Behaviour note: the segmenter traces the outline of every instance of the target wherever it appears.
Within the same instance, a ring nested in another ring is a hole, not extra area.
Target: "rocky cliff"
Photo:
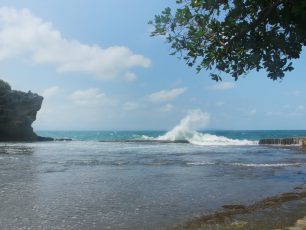
[[[37,112],[40,110],[43,101],[43,97],[36,94],[30,92],[26,93],[20,91],[12,90],[8,83],[0,80],[0,141],[28,141],[49,140],[42,137],[37,136],[33,131],[32,124],[36,119]]]

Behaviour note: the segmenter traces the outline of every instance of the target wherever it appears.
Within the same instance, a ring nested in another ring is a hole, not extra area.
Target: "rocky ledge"
[[[273,138],[263,139],[259,140],[259,144],[262,145],[294,145],[299,146],[306,147],[306,137],[295,137],[291,138]]]
[[[1,80],[0,81],[0,141],[45,141],[54,140],[51,138],[41,137],[35,134],[31,125],[36,120],[36,116],[42,105],[43,97],[37,94],[30,92],[26,93],[20,91],[12,90],[9,84]]]

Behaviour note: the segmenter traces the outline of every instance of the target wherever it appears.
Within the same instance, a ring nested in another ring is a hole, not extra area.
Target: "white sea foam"
[[[213,165],[216,163],[205,161],[195,161],[193,162],[188,162],[186,163],[187,165],[198,166],[209,165]]]
[[[254,145],[258,143],[254,141],[244,140],[231,139],[223,136],[218,136],[210,134],[201,133],[195,130],[200,129],[206,127],[209,122],[210,118],[209,114],[205,112],[198,110],[194,110],[189,113],[186,117],[182,119],[178,125],[164,135],[160,136],[156,138],[157,140],[178,141],[187,141],[192,144],[199,145]]]
[[[265,163],[267,164],[263,163],[257,163],[259,164],[253,163],[232,163],[230,164],[235,166],[250,167],[278,167],[295,166],[299,166],[302,164],[300,163]]]
[[[234,163],[225,163],[223,164],[229,165],[241,167],[281,167],[296,166],[300,166],[303,164],[301,163],[240,163],[236,162]],[[190,162],[186,162],[186,165],[194,166],[198,166],[213,165],[217,164],[216,162],[202,161],[192,161]]]
[[[143,140],[153,140],[155,139],[151,137],[146,135],[141,135],[140,139]]]

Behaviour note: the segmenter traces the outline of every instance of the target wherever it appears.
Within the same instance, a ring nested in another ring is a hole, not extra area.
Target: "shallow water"
[[[294,187],[304,185],[306,181],[306,155],[302,152],[290,149],[265,147],[256,145],[240,146],[202,146],[185,143],[123,142],[74,141],[70,142],[20,143],[0,143],[0,229],[163,229],[169,228],[203,214],[207,214],[219,209],[222,205],[235,203],[248,204],[266,197],[292,191]]]

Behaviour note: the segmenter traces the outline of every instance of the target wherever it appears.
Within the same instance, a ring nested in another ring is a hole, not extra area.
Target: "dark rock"
[[[61,138],[57,139],[54,139],[54,141],[72,141],[72,139],[68,138]]]
[[[303,137],[295,137],[293,138],[273,138],[263,139],[259,140],[259,144],[262,145],[295,145],[302,146],[306,144],[306,139]]]
[[[37,136],[37,141],[53,141],[56,139],[49,137],[45,137]]]
[[[244,210],[247,208],[243,205],[223,205],[222,207],[225,209],[233,210],[237,210],[242,209],[240,210]]]
[[[43,97],[29,91],[28,93],[23,92],[10,89],[12,88],[4,81],[0,80],[0,141],[40,141],[53,140],[52,138],[40,137],[33,132],[32,123],[36,120],[36,116],[42,105]]]
[[[297,186],[293,188],[296,190],[302,190],[303,188],[303,186]]]

